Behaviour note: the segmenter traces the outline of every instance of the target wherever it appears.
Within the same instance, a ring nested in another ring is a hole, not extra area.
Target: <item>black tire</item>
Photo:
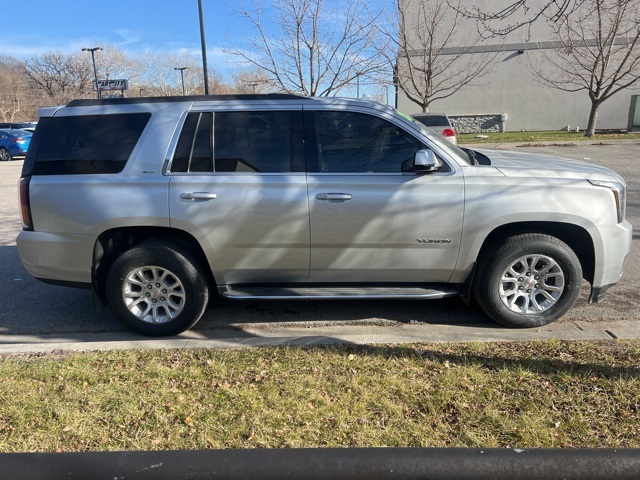
[[[12,157],[10,153],[6,148],[2,147],[1,149],[0,147],[0,161],[11,161],[12,159]]]
[[[137,332],[149,336],[166,336],[175,335],[191,328],[203,315],[209,300],[209,288],[207,280],[197,259],[185,249],[171,243],[159,242],[145,242],[126,251],[112,265],[107,276],[106,285],[106,295],[110,308],[122,322]]]
[[[487,315],[497,322],[510,327],[527,328],[537,327],[551,323],[562,316],[575,302],[580,292],[582,273],[580,261],[569,246],[557,238],[542,234],[523,234],[507,238],[504,242],[489,249],[479,260],[473,287],[474,296],[478,304]]]

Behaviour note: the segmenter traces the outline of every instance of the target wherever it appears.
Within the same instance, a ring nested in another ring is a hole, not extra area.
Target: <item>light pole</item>
[[[258,86],[258,83],[252,83],[248,85],[252,87],[252,93],[255,93],[256,90],[256,86]]]
[[[202,5],[202,1],[198,0],[199,17],[201,40],[201,47],[202,51],[203,67],[204,85],[205,95],[209,95],[208,72],[207,65],[206,46],[205,37],[203,16]]]
[[[142,94],[144,90],[145,89],[141,88],[139,90],[139,96],[142,97]]]
[[[186,70],[189,68],[187,67],[174,67],[174,70],[179,70],[181,75],[182,89],[182,95],[185,96],[185,92],[184,75],[184,70]]]
[[[95,57],[94,55],[96,51],[102,51],[102,47],[93,47],[91,48],[82,48],[82,51],[91,53],[92,60],[95,80],[97,94],[97,98],[100,99],[101,97],[100,91],[98,83],[97,70],[96,68]]]

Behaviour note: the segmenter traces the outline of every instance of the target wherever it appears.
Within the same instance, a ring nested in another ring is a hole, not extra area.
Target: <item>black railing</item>
[[[153,479],[157,480],[242,479],[271,479],[376,480],[397,479],[444,480],[453,479],[494,480],[547,479],[584,480],[597,479],[640,480],[640,450],[582,449],[445,449],[391,448],[333,449],[224,450],[125,452],[82,453],[0,454],[0,479],[13,480],[101,479],[136,480]]]

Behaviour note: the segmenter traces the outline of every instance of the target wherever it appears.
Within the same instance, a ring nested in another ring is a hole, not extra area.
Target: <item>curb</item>
[[[640,329],[636,320],[621,321],[592,323],[580,321],[553,324],[535,329],[512,329],[498,326],[494,323],[484,323],[460,325],[419,324],[403,324],[396,326],[330,326],[305,328],[284,326],[276,328],[251,327],[240,330],[231,329],[193,330],[174,337],[162,338],[147,338],[134,333],[124,332],[41,335],[0,335],[0,355],[45,354],[57,352],[81,352],[142,349],[220,349],[277,346],[301,346],[339,344],[350,344],[355,345],[460,342],[504,342],[556,340],[595,340],[640,339]]]

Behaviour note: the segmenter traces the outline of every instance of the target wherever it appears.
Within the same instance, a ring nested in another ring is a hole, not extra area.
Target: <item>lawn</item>
[[[548,341],[544,342],[351,346],[293,347],[219,350],[132,351],[36,356],[0,357],[0,452],[112,451],[169,449],[398,446],[405,447],[602,447],[619,448],[640,447],[640,341],[581,342]]]
[[[589,141],[593,143],[605,142],[608,140],[640,140],[640,133],[616,133],[600,132],[594,137],[585,137],[583,132],[553,131],[542,131],[530,132],[527,131],[523,132],[486,133],[478,134],[457,134],[458,144],[470,144],[493,143],[547,142],[551,143],[558,142],[578,142]],[[487,138],[478,138],[479,135]]]

